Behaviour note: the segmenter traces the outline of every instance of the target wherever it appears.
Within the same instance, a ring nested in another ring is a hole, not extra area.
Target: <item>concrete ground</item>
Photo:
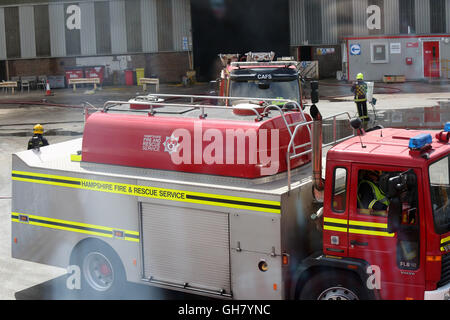
[[[58,291],[63,286],[66,270],[14,259],[11,258],[11,228],[10,224],[11,204],[11,154],[25,149],[28,140],[32,134],[33,124],[40,123],[44,125],[47,137],[52,144],[80,137],[83,131],[83,110],[81,106],[86,102],[100,109],[107,100],[127,100],[142,93],[141,87],[106,87],[95,92],[87,88],[78,88],[77,93],[69,89],[61,89],[53,90],[53,96],[47,96],[41,91],[31,91],[30,93],[0,94],[0,299],[76,299],[81,297],[65,290]],[[376,108],[381,115],[404,110],[408,113],[415,111],[419,114],[424,113],[424,107],[440,107],[441,119],[447,119],[450,115],[449,103],[450,99],[450,83],[409,82],[402,84],[386,84],[380,83],[375,85],[375,96],[378,100]],[[321,100],[318,105],[324,117],[339,112],[348,112],[353,116],[356,112],[348,84],[332,80],[320,81],[320,92]],[[175,85],[161,85],[160,93],[199,94],[207,94],[210,90],[210,85],[204,83],[186,87]],[[159,290],[151,290],[141,286],[130,289],[133,293],[131,299],[179,299],[179,296]],[[52,104],[54,106],[47,106],[42,103]]]

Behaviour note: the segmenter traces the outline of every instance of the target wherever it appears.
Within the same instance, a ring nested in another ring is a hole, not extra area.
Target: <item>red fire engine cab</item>
[[[361,136],[352,138],[337,145],[328,151],[323,206],[320,212],[323,216],[323,251],[306,259],[298,270],[295,280],[296,297],[310,299],[352,299],[371,298],[411,300],[416,299],[450,299],[450,160],[449,151],[450,123],[446,123],[444,131],[440,132],[394,129],[383,129],[365,133]],[[386,202],[387,208],[383,210],[363,207],[360,189],[369,172],[378,174],[379,199]]]

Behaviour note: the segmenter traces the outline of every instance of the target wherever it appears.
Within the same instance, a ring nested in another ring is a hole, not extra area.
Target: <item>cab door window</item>
[[[419,241],[420,237],[419,222],[419,213],[417,183],[413,184],[406,184],[401,189],[392,191],[392,180],[402,176],[406,177],[406,173],[400,171],[358,170],[357,214],[375,217],[380,217],[375,220],[379,223],[387,223],[389,208],[391,200],[395,197],[400,200],[401,214],[399,227],[397,230],[397,242],[396,246],[397,256],[397,265],[399,269],[414,270],[419,268]]]
[[[333,212],[339,213],[343,213],[346,209],[347,187],[347,169],[338,167],[339,168],[335,168],[333,178],[333,184],[332,205],[331,205]]]

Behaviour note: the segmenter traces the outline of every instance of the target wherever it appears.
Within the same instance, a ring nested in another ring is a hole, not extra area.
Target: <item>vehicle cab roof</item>
[[[450,148],[450,144],[438,141],[435,136],[437,131],[412,130],[388,128],[389,129],[382,129],[369,132],[360,137],[356,136],[337,145],[328,151],[327,156],[327,161],[343,161],[381,165],[418,167],[423,166],[440,158],[449,152]],[[431,148],[423,152],[417,151],[412,151],[409,147],[409,143],[410,139],[423,133],[432,135],[432,139]]]

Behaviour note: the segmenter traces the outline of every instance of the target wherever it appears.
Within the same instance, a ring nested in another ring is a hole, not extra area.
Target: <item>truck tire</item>
[[[341,272],[341,273],[331,270],[330,271],[320,272],[316,274],[304,284],[299,297],[300,300],[363,300],[368,299],[367,295],[360,282],[350,272]]]
[[[81,274],[81,289],[83,293],[90,295],[95,295],[110,296],[118,293],[126,280],[124,268],[116,252],[108,245],[100,240],[91,239],[80,242],[75,248],[72,253],[70,260],[70,265],[76,265],[80,268]]]

